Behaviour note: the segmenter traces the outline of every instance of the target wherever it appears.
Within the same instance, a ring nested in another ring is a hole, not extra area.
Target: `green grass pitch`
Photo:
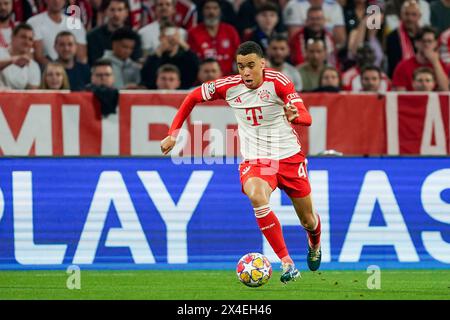
[[[200,270],[180,271],[176,270],[164,271],[157,270],[141,271],[95,271],[81,270],[81,289],[69,290],[66,285],[69,275],[63,270],[57,271],[0,271],[0,300],[11,299],[141,299],[155,300],[159,299],[170,300],[262,300],[269,299],[273,300],[348,299],[366,300],[377,299],[431,299],[450,300],[450,270],[381,270],[381,289],[368,290],[367,286],[368,275],[365,270],[355,271],[321,271],[315,272],[303,271],[301,279],[284,285],[279,281],[280,271],[276,270],[268,283],[260,288],[247,288],[239,282],[233,270]]]

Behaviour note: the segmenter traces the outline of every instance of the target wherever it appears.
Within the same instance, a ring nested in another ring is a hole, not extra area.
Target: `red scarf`
[[[403,24],[404,23],[400,23],[398,30],[402,52],[402,60],[408,59],[414,56],[415,56],[414,47]]]

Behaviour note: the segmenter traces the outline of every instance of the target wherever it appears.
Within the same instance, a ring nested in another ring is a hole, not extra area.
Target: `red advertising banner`
[[[343,153],[347,155],[377,155],[386,153],[386,143],[385,112],[384,110],[385,100],[383,96],[374,95],[330,94],[304,94],[302,97],[310,112],[313,118],[313,125],[307,129],[302,129],[305,143],[308,143],[308,149],[310,154],[316,154],[326,150],[332,149]]]
[[[1,92],[0,97],[0,155],[7,155],[97,155],[101,154],[101,140],[102,134],[100,106],[91,93],[51,93],[45,92],[31,93],[23,92]]]
[[[22,91],[18,92],[1,92],[0,97],[0,155],[87,156],[94,155],[129,155],[160,156],[160,140],[164,138],[180,104],[187,92],[170,92],[166,93],[146,91],[121,92],[117,113],[105,117],[101,117],[100,106],[92,93],[76,93]],[[314,120],[311,127],[296,127],[305,152],[312,155],[333,149],[346,155],[421,154],[446,155],[450,153],[449,131],[450,121],[449,95],[436,93],[420,95],[389,93],[385,96],[354,94],[301,94]],[[174,152],[182,156],[206,156],[239,155],[239,145],[237,135],[237,124],[233,113],[223,100],[197,105],[183,126],[184,131]]]
[[[450,94],[445,94],[431,93],[429,94],[399,95],[395,93],[388,93],[386,97],[387,152],[392,155],[407,154],[438,155],[446,155],[450,154],[450,136],[449,132],[450,122]]]

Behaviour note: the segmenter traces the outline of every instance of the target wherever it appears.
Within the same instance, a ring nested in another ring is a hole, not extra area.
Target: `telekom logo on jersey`
[[[261,107],[253,107],[251,108],[247,108],[245,112],[248,115],[250,111],[251,116],[247,116],[247,120],[251,121],[251,120],[253,121],[252,126],[258,126],[261,124],[257,121],[263,119]]]

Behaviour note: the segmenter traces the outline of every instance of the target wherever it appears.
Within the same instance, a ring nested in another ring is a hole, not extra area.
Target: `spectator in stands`
[[[237,28],[240,35],[244,35],[250,31],[256,24],[255,13],[259,7],[270,2],[273,3],[277,3],[277,0],[244,0],[239,7],[237,15]],[[284,32],[287,30],[283,22],[282,13],[279,7],[278,16],[278,23],[275,28],[277,33]]]
[[[219,0],[205,0],[203,7],[203,11],[204,21],[197,26],[188,30],[188,43],[191,49],[201,60],[207,58],[214,58],[219,62],[222,71],[224,75],[228,75],[234,73],[235,61],[235,53],[240,43],[240,39],[236,30],[233,26],[221,21],[221,14]]]
[[[380,93],[381,85],[381,77],[382,73],[380,68],[372,65],[372,66],[368,65],[368,66],[363,67],[361,71],[361,91],[364,92],[375,92]]]
[[[40,89],[55,90],[70,90],[70,86],[67,74],[65,70],[63,65],[57,62],[49,62],[45,67],[42,76],[41,84],[40,85]]]
[[[197,7],[192,1],[188,0],[175,0],[175,14],[173,22],[175,23],[175,25],[186,30],[195,27],[197,24]],[[156,10],[156,4],[157,3],[153,2],[148,11],[147,15],[144,19],[142,26],[157,20]]]
[[[114,82],[115,82],[113,69],[110,61],[106,59],[99,59],[92,64],[91,71],[91,83],[86,86],[85,90],[93,92],[95,96],[98,100],[100,104],[101,108],[101,112],[102,116],[106,117],[111,114],[116,113],[117,106],[119,97],[119,93],[118,89],[114,87]]]
[[[353,1],[347,1],[343,7],[343,13],[347,35],[349,35],[351,31],[358,27],[366,15],[366,11],[368,6],[368,0],[355,0]]]
[[[164,20],[174,22],[175,18],[175,6],[176,0],[155,0],[155,20],[149,24],[145,26],[139,30],[139,34],[142,40],[142,47],[144,55],[146,56],[154,53],[156,49],[159,45],[160,27],[160,22]],[[177,28],[180,35],[180,43],[183,48],[188,49],[187,40],[187,31],[180,27],[174,27]]]
[[[431,16],[431,24],[437,29],[439,33],[441,33],[450,27],[450,0],[436,0],[431,2],[430,6]]]
[[[227,0],[219,0],[220,4],[222,21],[229,24],[236,24],[238,20],[237,17],[237,10],[235,10],[234,5],[236,2],[231,1]],[[196,4],[198,17],[198,23],[204,22],[203,21],[203,15],[202,10],[204,2],[204,0],[194,0],[192,1]]]
[[[172,22],[166,21],[161,23],[160,30],[160,44],[153,55],[148,56],[141,71],[141,84],[149,89],[156,89],[156,72],[161,65],[168,64],[173,64],[179,68],[181,75],[181,89],[188,89],[192,87],[195,82],[197,77],[199,61],[195,53],[188,49],[188,51],[180,45],[180,36]]]
[[[46,65],[49,61],[57,59],[57,54],[54,48],[55,39],[57,34],[62,31],[71,31],[75,36],[77,44],[77,60],[84,63],[87,62],[86,39],[86,33],[81,20],[75,17],[69,17],[65,15],[63,9],[65,5],[65,0],[46,0],[47,6],[47,10],[28,19],[28,23],[32,26],[34,33],[34,56],[36,61],[42,65]]]
[[[315,89],[319,86],[319,78],[320,74],[325,66],[326,56],[326,49],[323,40],[319,39],[309,39],[306,44],[306,61],[298,67],[299,72],[301,76],[303,87],[303,91],[311,91]]]
[[[92,85],[95,86],[102,86],[110,88],[114,88],[114,84],[115,80],[113,71],[112,64],[109,60],[105,59],[99,59],[95,62],[94,62],[91,68],[91,82],[88,86]]]
[[[116,30],[123,27],[129,27],[126,22],[127,22],[129,15],[129,11],[128,0],[105,0],[105,7],[106,23],[91,30],[87,35],[88,49],[88,56],[89,64],[92,65],[94,61],[102,57],[107,50],[112,50],[112,40],[111,42],[112,33]],[[131,58],[137,62],[142,55],[141,48],[141,41],[139,37],[135,46]]]
[[[222,74],[219,63],[215,59],[211,58],[208,58],[200,62],[198,74],[197,78],[198,82],[196,83],[199,85],[203,83],[208,81],[212,81],[218,79],[222,77]]]
[[[324,18],[323,19],[323,25],[332,35],[333,40],[338,48],[344,47],[346,43],[346,32],[343,11],[341,5],[336,2],[326,2],[323,0],[314,0],[302,1],[290,0],[284,9],[284,19],[285,23],[288,28],[288,33],[290,37],[296,34],[302,27],[307,25],[309,8],[314,7],[318,7],[323,9]]]
[[[374,52],[375,60],[370,63],[379,67],[383,66],[385,61],[383,49],[384,21],[384,17],[382,13],[378,14],[366,15],[361,18],[359,23],[348,33],[348,51],[347,56],[350,61],[354,61],[357,54],[357,49],[364,45],[368,44]],[[368,26],[369,22],[372,23],[378,20],[380,24],[378,28],[371,25]],[[362,1],[366,3],[366,0]]]
[[[398,63],[403,60],[409,59],[415,55],[414,40],[420,29],[419,21],[421,17],[420,7],[415,0],[407,0],[402,4],[400,16],[401,21],[399,27],[388,35],[386,41],[386,50],[388,58],[388,74],[391,78]]]
[[[126,28],[121,28],[114,31],[111,38],[112,44],[112,51],[106,51],[102,58],[111,61],[114,74],[114,87],[121,89],[137,89],[140,82],[140,65],[130,58],[138,39],[139,35],[131,29],[124,27]]]
[[[402,7],[405,3],[411,0],[385,0],[386,25],[387,32],[390,32],[398,28],[400,25]],[[415,0],[421,12],[421,16],[419,22],[419,26],[421,27],[426,25],[430,25],[430,6],[427,0]]]
[[[436,80],[435,75],[432,69],[428,67],[420,67],[414,71],[413,78],[413,82],[412,84],[414,91],[423,91],[430,92],[435,90],[436,84]]]
[[[83,90],[86,85],[90,82],[90,70],[87,64],[76,61],[77,44],[74,36],[71,32],[67,31],[62,31],[55,37],[55,50],[58,56],[56,61],[63,65],[69,80],[71,91],[78,91]]]
[[[260,45],[264,51],[268,48],[269,38],[276,34],[275,28],[278,22],[278,13],[279,11],[278,6],[270,2],[265,3],[257,8],[256,15],[256,26],[243,36],[243,41],[253,41]]]
[[[286,75],[293,83],[297,91],[301,91],[303,89],[302,80],[299,71],[294,66],[287,62],[290,54],[288,39],[284,35],[278,34],[270,38],[268,47],[266,53],[267,58],[270,67]]]
[[[0,48],[8,48],[11,42],[11,35],[15,24],[12,17],[13,11],[13,0],[0,0]]]
[[[166,64],[159,67],[157,71],[157,78],[156,83],[157,89],[162,90],[175,90],[180,88],[181,81],[180,80],[180,70],[174,65]]]
[[[317,39],[321,39],[324,43],[326,51],[326,59],[328,64],[339,68],[337,58],[337,53],[332,36],[329,32],[325,30],[325,19],[323,9],[317,6],[309,7],[307,14],[306,22],[305,26],[300,28],[290,39],[291,57],[291,62],[296,66],[304,62],[306,45],[307,41],[312,38]]]
[[[374,52],[372,48],[369,43],[365,43],[360,47],[359,47],[356,53],[356,65],[344,72],[342,76],[343,81],[343,89],[349,91],[358,92],[362,90],[361,81],[361,70],[364,66],[369,65],[375,65],[376,57]],[[382,78],[380,86],[380,91],[385,92],[389,90],[391,85],[390,80],[384,72],[382,72]]]
[[[32,59],[33,37],[33,30],[31,26],[22,22],[16,26],[13,30],[10,49],[0,48],[0,87],[4,87],[12,89],[37,89],[39,86],[41,78],[41,72],[38,63]]]
[[[406,60],[404,60],[398,64],[394,72],[393,82],[394,89],[398,91],[413,90],[412,84],[414,71],[420,67],[431,67],[436,77],[437,89],[439,91],[445,91],[449,90],[449,78],[448,80],[449,71],[440,59],[437,49],[438,44],[437,39],[438,35],[436,29],[429,27],[423,27],[418,33],[415,41],[415,45],[417,49],[417,54]]]
[[[334,67],[330,66],[325,66],[320,74],[319,79],[319,87],[313,90],[313,92],[340,92],[341,88],[341,79],[339,71]]]

